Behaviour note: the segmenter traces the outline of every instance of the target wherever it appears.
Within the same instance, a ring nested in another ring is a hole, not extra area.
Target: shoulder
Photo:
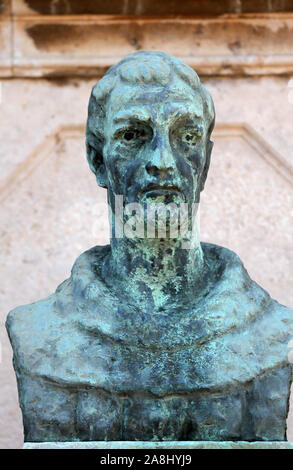
[[[40,332],[44,335],[48,329],[51,330],[53,323],[58,320],[56,316],[59,312],[58,297],[63,296],[69,298],[74,286],[76,292],[80,284],[86,286],[96,277],[100,262],[100,258],[103,257],[109,248],[108,246],[96,246],[81,254],[76,260],[72,268],[70,278],[61,283],[57,288],[56,292],[41,300],[25,305],[17,307],[9,312],[6,322],[6,326],[8,333],[12,340],[17,339],[18,336],[32,336],[32,333],[37,334]]]
[[[6,328],[10,336],[14,337],[17,333],[22,334],[26,332],[35,333],[37,329],[45,329],[48,323],[48,313],[54,308],[55,298],[55,293],[46,298],[32,303],[27,305],[19,306],[9,312],[6,321]]]
[[[281,304],[272,298],[266,290],[251,278],[239,256],[230,249],[217,245],[209,243],[202,243],[203,252],[216,275],[216,281],[212,289],[215,294],[228,298],[233,297],[233,301],[238,297],[242,300],[246,299],[245,304],[245,309],[251,309],[253,305],[257,308],[258,314],[268,310],[273,311],[275,314],[283,317],[285,322],[289,325],[293,319],[293,310]],[[239,312],[236,313],[239,317]]]
[[[17,307],[7,314],[6,327],[13,350],[13,356],[14,366],[18,374],[26,373],[30,375],[36,375],[49,378],[49,377],[62,376],[65,382],[68,378],[62,365],[73,355],[75,347],[84,339],[78,329],[76,319],[80,306],[84,301],[90,285],[97,276],[100,268],[101,260],[110,247],[97,246],[81,254],[74,263],[70,278],[66,280],[57,287],[56,292],[46,298],[30,304]]]
[[[241,381],[247,381],[270,370],[288,365],[288,345],[293,336],[293,311],[272,299],[267,291],[251,279],[239,257],[232,251],[217,245],[203,244],[203,250],[212,266],[218,269],[219,274],[213,287],[205,300],[205,318],[211,326],[212,333],[211,344],[215,344],[221,350],[221,367],[225,372],[222,378],[228,378],[231,370],[234,376]],[[238,368],[235,372],[233,364]]]
[[[55,300],[56,296],[53,294],[48,297],[28,305],[19,306],[8,313],[6,323],[6,327],[13,350],[14,364],[17,369],[22,368],[26,363],[27,367],[33,361],[36,356],[36,351],[40,351],[44,349],[44,344],[51,335],[54,328],[54,322]]]

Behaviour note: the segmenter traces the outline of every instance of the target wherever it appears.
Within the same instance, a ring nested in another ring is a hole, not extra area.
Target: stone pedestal
[[[293,442],[283,441],[252,442],[240,441],[173,441],[162,441],[158,442],[142,441],[94,441],[90,442],[43,442],[39,443],[35,442],[25,442],[22,449],[106,449],[110,450],[119,449],[150,449],[154,450],[158,449],[177,449],[181,450],[192,449],[293,449]]]

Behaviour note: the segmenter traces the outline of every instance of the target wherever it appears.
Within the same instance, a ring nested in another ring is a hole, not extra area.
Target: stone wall
[[[12,2],[1,0],[0,5],[0,68],[1,114],[0,179],[1,223],[0,344],[1,348],[0,379],[0,447],[22,447],[22,426],[10,348],[4,327],[7,311],[18,305],[28,303],[48,295],[66,278],[76,257],[90,246],[108,243],[108,228],[105,190],[98,188],[86,162],[84,144],[84,132],[89,94],[94,83],[107,67],[127,53],[141,49],[162,50],[179,56],[196,69],[214,98],[218,122],[212,138],[215,142],[212,164],[201,206],[200,221],[201,239],[229,247],[239,254],[252,277],[282,303],[293,308],[293,138],[292,134],[293,92],[293,40],[293,7],[290,2],[259,2],[263,7],[254,12],[252,1],[218,2],[224,8],[213,12],[210,2],[185,2],[186,11],[179,11],[175,2],[160,2],[161,10],[157,11],[154,6],[157,2],[112,2],[112,10],[108,11],[100,2],[53,1],[49,2],[16,0]],[[288,439],[293,440],[293,426],[289,425]]]

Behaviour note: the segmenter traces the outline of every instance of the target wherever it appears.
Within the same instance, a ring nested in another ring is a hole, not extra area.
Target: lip
[[[153,184],[149,185],[145,188],[142,191],[143,194],[150,192],[161,193],[181,193],[181,191],[177,186],[171,185],[158,185]]]

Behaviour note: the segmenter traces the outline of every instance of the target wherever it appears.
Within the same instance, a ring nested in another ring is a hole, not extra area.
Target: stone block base
[[[171,449],[169,450],[178,449],[186,450],[184,449],[293,449],[293,442],[281,441],[254,442],[238,441],[165,441],[153,442],[149,441],[94,441],[90,442],[43,442],[39,443],[35,442],[25,442],[22,449],[107,449],[111,450],[118,449]]]

